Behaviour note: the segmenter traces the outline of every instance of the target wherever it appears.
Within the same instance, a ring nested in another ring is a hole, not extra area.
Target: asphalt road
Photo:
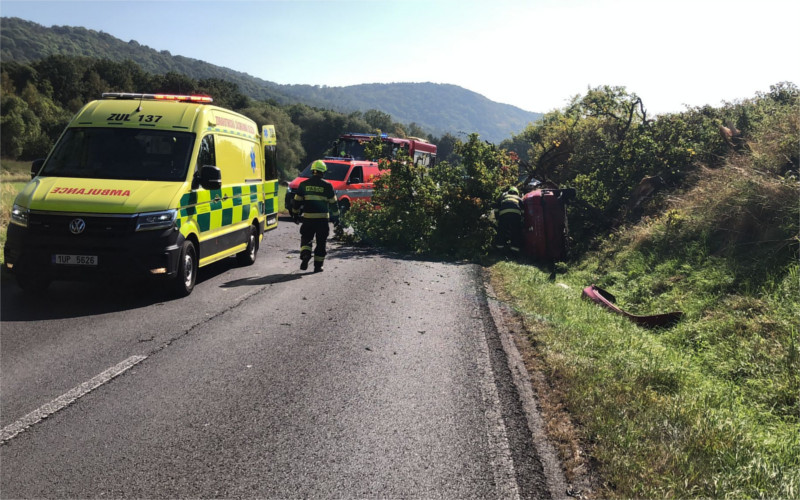
[[[185,497],[310,498],[551,498],[548,481],[489,306],[478,266],[417,260],[331,243],[324,273],[299,272],[299,237],[296,225],[282,220],[278,230],[267,233],[254,266],[238,267],[232,259],[203,270],[192,296],[174,301],[153,288],[115,284],[54,283],[42,297],[28,297],[6,278],[0,294],[0,441],[0,498],[170,498]]]

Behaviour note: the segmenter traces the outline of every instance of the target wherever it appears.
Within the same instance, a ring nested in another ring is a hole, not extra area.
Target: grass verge
[[[797,262],[798,189],[796,182],[780,182],[730,165],[723,171],[705,172],[695,188],[681,196],[664,215],[618,232],[599,249],[551,281],[548,272],[521,263],[500,262],[490,270],[525,321],[531,342],[550,381],[563,396],[565,406],[577,423],[603,482],[599,497],[644,498],[683,497],[741,498],[800,498],[800,353],[798,346],[797,312],[800,308],[800,275]],[[594,282],[615,294],[622,308],[641,315],[681,309],[686,315],[678,325],[666,330],[647,330],[580,297],[582,288]]]

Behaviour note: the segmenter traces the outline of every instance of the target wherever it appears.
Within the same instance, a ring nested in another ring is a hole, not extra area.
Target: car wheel
[[[258,234],[255,226],[251,226],[248,239],[248,243],[246,249],[236,255],[237,261],[242,266],[254,264],[257,258],[258,246]]]
[[[182,247],[178,264],[177,274],[173,279],[173,291],[176,296],[180,297],[184,297],[191,294],[196,282],[198,265],[196,249],[194,243],[190,240],[185,240]]]

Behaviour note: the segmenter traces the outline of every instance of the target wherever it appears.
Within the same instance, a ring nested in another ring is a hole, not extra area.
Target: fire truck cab
[[[340,211],[344,212],[349,209],[353,202],[360,199],[368,200],[372,196],[375,178],[381,173],[377,162],[326,157],[324,161],[327,167],[324,178],[332,184],[338,200]],[[285,201],[285,208],[289,210],[295,194],[301,182],[311,177],[311,163],[288,185]]]
[[[347,133],[339,136],[327,152],[327,156],[323,159],[328,169],[324,178],[333,184],[340,207],[340,211],[345,212],[357,199],[370,200],[373,192],[374,180],[381,172],[375,159],[366,158],[365,148],[366,144],[376,138],[377,134],[357,133]],[[395,138],[382,133],[380,137],[384,147],[381,158],[390,159],[395,157],[400,149],[404,147],[415,163],[427,166],[434,166],[436,158],[437,146],[419,138]],[[290,210],[292,201],[300,183],[311,176],[310,163],[294,180],[289,183],[285,198],[285,209]]]

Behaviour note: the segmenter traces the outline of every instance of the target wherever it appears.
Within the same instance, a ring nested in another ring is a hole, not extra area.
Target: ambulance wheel
[[[184,297],[190,295],[196,283],[198,265],[197,254],[194,243],[190,240],[185,240],[181,249],[177,272],[172,284],[175,295],[179,297]]]
[[[34,293],[41,292],[47,289],[51,281],[49,277],[38,273],[32,272],[18,271],[16,274],[16,279],[20,288],[26,292]]]
[[[258,247],[258,234],[255,226],[251,226],[248,239],[248,243],[246,249],[236,255],[237,261],[241,266],[251,265],[255,263],[257,257]]]

